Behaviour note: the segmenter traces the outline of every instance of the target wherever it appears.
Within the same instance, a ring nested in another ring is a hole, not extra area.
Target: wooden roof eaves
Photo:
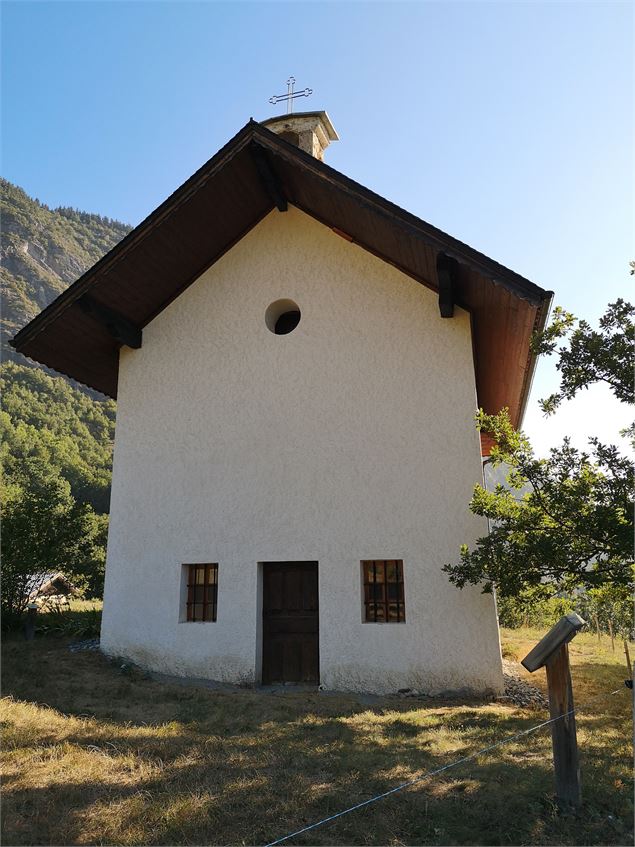
[[[527,403],[530,395],[537,364],[538,357],[530,347],[521,394],[521,398],[518,419],[515,425],[517,429],[521,429],[526,409]],[[553,300],[553,292],[546,292],[549,296],[540,305],[537,309],[532,336],[544,330],[547,324]]]
[[[251,119],[235,136],[107,254],[93,266],[11,339],[10,344],[20,351],[80,297],[98,283],[102,275],[116,266],[137,245],[249,144],[256,143],[267,150],[351,196],[353,200],[397,226],[411,237],[456,259],[496,285],[500,285],[536,308],[535,328],[539,329],[545,326],[553,293],[540,288],[530,281],[417,217],[311,156]],[[521,401],[520,423],[527,401],[537,359],[530,351],[525,371]],[[435,280],[423,280],[401,263],[381,255],[373,250],[372,245],[356,243],[429,287]],[[179,287],[175,294],[152,311],[153,318],[194,280],[190,279]],[[227,250],[243,236],[244,231],[229,245]],[[307,214],[312,215],[311,209],[303,209]],[[220,257],[214,256],[210,265]],[[289,196],[289,202],[294,203],[294,198]]]
[[[346,240],[357,246],[395,268],[403,274],[409,277],[425,287],[436,293],[438,290],[433,281],[427,280],[421,275],[413,271],[405,265],[388,257],[374,248],[365,240],[356,236],[354,237],[336,228],[327,220],[302,204],[294,200],[291,205],[341,236],[343,235],[348,236]],[[469,306],[462,302],[457,301],[456,305],[468,311],[472,311]]]
[[[144,325],[149,324],[153,320],[188,288],[192,284],[213,265],[218,261],[238,243],[246,236],[248,232],[252,229],[270,213],[276,207],[272,203],[265,211],[256,218],[229,243],[193,274],[175,289],[173,293],[165,300],[160,303],[149,315]]]
[[[442,251],[506,288],[536,306],[551,298],[552,292],[545,291],[528,280],[408,212],[342,174],[251,119],[248,123],[222,148],[120,242],[11,339],[10,344],[19,350],[22,345],[36,336],[52,320],[93,286],[100,275],[112,269],[134,247],[236,155],[253,140],[293,163],[299,165],[331,183],[406,230],[409,234]]]
[[[92,382],[80,379],[75,375],[69,373],[64,368],[54,367],[50,365],[45,361],[36,355],[23,353],[26,358],[55,372],[54,375],[57,374],[64,376],[76,384],[82,385],[90,389],[98,392],[108,398],[116,401],[117,397],[117,390],[111,391],[105,390],[104,386],[99,386]],[[12,345],[13,338],[8,342]]]
[[[547,323],[554,292],[543,289],[529,280],[391,202],[339,172],[282,138],[257,124],[254,133],[262,137],[257,141],[288,160],[292,160],[331,182],[369,207],[406,229],[409,234],[444,253],[489,279],[495,285],[500,285],[535,307],[534,333],[543,330]],[[537,356],[529,350],[521,392],[518,419],[515,424],[519,429],[522,424],[537,364]],[[431,288],[430,282],[423,279],[400,263],[382,256],[370,246],[355,238],[355,242],[362,247],[426,286]],[[457,303],[463,308],[471,313],[470,307],[464,303]],[[307,214],[312,215],[311,210],[302,208]]]
[[[91,288],[96,282],[100,275],[112,269],[124,258],[126,254],[149,234],[170,214],[181,205],[250,142],[253,130],[257,123],[251,120],[211,158],[115,246],[64,291],[24,327],[8,343],[19,351],[21,346],[36,337],[50,322]]]
[[[390,219],[413,236],[467,265],[496,284],[500,284],[522,299],[529,300],[535,307],[552,297],[553,292],[543,289],[524,277],[412,214],[334,169],[259,124],[255,124],[254,133],[258,142],[273,152],[326,180],[383,216]]]

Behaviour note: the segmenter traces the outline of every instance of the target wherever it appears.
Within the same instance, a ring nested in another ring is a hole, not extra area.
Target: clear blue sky
[[[137,224],[251,118],[263,119],[282,110],[268,105],[269,96],[286,91],[285,80],[293,73],[299,88],[312,87],[315,94],[298,107],[327,110],[342,140],[327,150],[328,164],[554,292],[557,302],[593,322],[612,298],[632,295],[627,262],[633,258],[633,8],[630,3],[362,2],[277,3],[153,2],[25,2],[2,3],[3,175],[51,206],[69,205]],[[541,448],[562,432],[604,431],[617,413],[601,393],[543,425],[534,402],[554,386],[553,366],[541,362],[525,426]]]

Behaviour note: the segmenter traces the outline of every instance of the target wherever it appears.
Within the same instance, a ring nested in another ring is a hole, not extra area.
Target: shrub
[[[60,609],[43,613],[38,616],[37,635],[78,639],[99,638],[101,625],[101,610],[97,609],[73,610],[66,610]]]

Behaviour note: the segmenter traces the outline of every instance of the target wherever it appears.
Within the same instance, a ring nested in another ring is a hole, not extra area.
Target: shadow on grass
[[[126,674],[99,654],[69,654],[62,644],[42,641],[33,645],[7,645],[4,692],[18,699],[41,703],[80,720],[66,719],[40,711],[42,722],[8,730],[3,823],[5,843],[264,844],[535,724],[537,715],[507,708],[438,705],[391,700],[370,708],[350,697],[324,698],[317,694],[267,695],[253,691],[219,692],[159,684],[134,671]],[[625,775],[621,789],[599,761],[589,763],[590,782],[583,813],[573,818],[557,814],[553,804],[549,730],[530,736],[531,742],[516,742],[289,841],[295,844],[620,844],[628,837],[630,796]],[[631,770],[619,752],[611,764],[626,775]],[[600,716],[594,715],[594,734],[601,737]]]

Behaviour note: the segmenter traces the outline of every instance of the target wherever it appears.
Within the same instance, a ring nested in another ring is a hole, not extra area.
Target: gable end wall
[[[122,349],[102,641],[104,649],[160,671],[235,682],[258,682],[260,667],[259,561],[319,561],[321,682],[329,688],[382,691],[411,687],[431,692],[450,689],[501,690],[502,680],[494,600],[475,589],[454,589],[439,568],[487,529],[467,508],[474,483],[482,481],[479,442],[473,423],[476,400],[469,315],[457,307],[454,319],[440,319],[436,294],[292,207],[287,213],[272,212],[146,328],[141,350]],[[406,624],[362,624],[361,559],[404,559]],[[182,619],[182,563],[219,562],[218,621],[188,625]],[[265,327],[264,314],[271,301],[292,298],[303,311],[299,327],[287,336],[276,336]]]

